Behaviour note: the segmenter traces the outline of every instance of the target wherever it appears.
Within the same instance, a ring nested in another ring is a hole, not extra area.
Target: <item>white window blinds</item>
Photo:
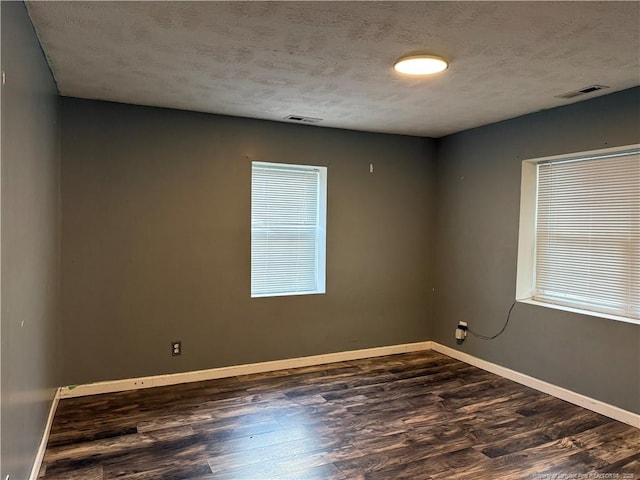
[[[321,293],[325,292],[325,235],[326,213],[326,167],[317,167],[259,162],[252,163],[251,255],[251,297]]]
[[[534,300],[638,319],[640,315],[640,154],[633,152],[602,158],[558,161],[538,164],[538,178],[536,228],[536,260]]]

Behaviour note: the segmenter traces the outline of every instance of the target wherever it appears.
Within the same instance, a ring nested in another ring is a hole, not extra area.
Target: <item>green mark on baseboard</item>
[[[90,383],[86,384],[77,384],[69,385],[63,388],[67,388],[69,390],[73,390],[77,388],[82,386],[93,385],[93,383]]]

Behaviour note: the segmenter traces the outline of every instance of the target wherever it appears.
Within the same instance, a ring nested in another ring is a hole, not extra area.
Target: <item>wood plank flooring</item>
[[[61,400],[58,407],[39,478],[43,480],[367,480],[518,479],[603,478],[640,479],[640,430],[562,401],[432,351],[427,351],[173,386]]]

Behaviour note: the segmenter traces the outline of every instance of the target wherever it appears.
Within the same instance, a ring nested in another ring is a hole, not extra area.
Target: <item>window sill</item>
[[[313,295],[321,295],[327,293],[323,290],[318,290],[314,291],[291,292],[281,293],[276,293],[256,294],[252,294],[250,298],[257,298],[280,297],[290,296]]]
[[[597,312],[556,304],[543,302],[531,299],[524,299],[520,300],[516,300],[520,303],[524,303],[539,306],[585,315],[586,315],[634,324],[640,325],[640,319],[637,319],[610,314]]]

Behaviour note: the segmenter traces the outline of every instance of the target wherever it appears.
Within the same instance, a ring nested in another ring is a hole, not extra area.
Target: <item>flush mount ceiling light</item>
[[[409,75],[431,75],[445,70],[448,66],[448,62],[441,57],[432,55],[416,54],[411,54],[402,57],[395,62],[393,69],[398,72]]]

